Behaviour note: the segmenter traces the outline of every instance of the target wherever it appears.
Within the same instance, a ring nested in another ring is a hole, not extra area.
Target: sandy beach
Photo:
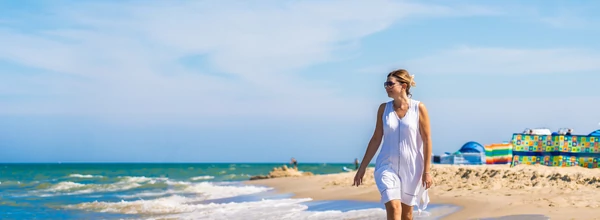
[[[521,165],[511,168],[507,165],[489,165],[475,166],[443,165],[435,164],[432,168],[435,184],[430,190],[431,203],[440,204],[453,204],[463,208],[459,211],[454,213],[443,219],[472,219],[498,217],[511,215],[528,214],[542,214],[548,216],[552,219],[600,219],[600,169],[590,169],[578,167],[562,168],[558,167],[534,166]],[[364,180],[364,185],[353,187],[352,183],[355,172],[348,172],[335,174],[277,178],[248,181],[248,184],[266,185],[274,188],[280,193],[293,193],[295,198],[311,198],[315,200],[346,200],[379,201],[379,194],[373,179],[373,168],[368,168]]]

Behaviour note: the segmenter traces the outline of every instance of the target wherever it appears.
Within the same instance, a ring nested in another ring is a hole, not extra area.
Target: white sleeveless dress
[[[410,206],[417,206],[419,211],[425,210],[429,201],[427,191],[422,184],[422,176],[424,167],[423,144],[419,129],[419,101],[411,99],[407,113],[402,119],[394,112],[393,101],[387,101],[383,115],[383,127],[384,133],[382,146],[376,161],[375,173],[374,174],[376,184],[381,194],[381,202],[384,203],[394,200],[399,200],[403,203]]]

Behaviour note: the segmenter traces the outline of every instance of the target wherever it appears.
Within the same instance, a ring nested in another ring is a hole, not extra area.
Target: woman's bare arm
[[[383,135],[383,124],[382,119],[383,113],[385,109],[385,103],[383,103],[379,106],[378,110],[375,129],[373,134],[369,142],[364,156],[361,162],[359,169],[366,169],[366,168],[370,162],[377,151],[381,143]]]
[[[424,104],[421,102],[419,105],[419,127],[421,137],[423,142],[424,164],[424,173],[429,173],[431,165],[432,145],[430,127],[430,122],[428,112]]]

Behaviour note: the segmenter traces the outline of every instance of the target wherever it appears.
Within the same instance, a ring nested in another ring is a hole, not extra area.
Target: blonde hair
[[[408,71],[404,69],[398,69],[389,73],[387,77],[389,77],[391,76],[395,78],[401,83],[406,83],[407,85],[407,87],[405,91],[407,96],[412,97],[412,95],[410,92],[410,88],[412,87],[416,87],[416,83],[414,80],[414,75],[410,75]]]

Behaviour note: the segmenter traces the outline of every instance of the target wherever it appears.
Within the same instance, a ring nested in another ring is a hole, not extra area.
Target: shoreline
[[[308,177],[285,177],[269,179],[265,179],[244,181],[243,184],[271,187],[277,194],[286,194],[291,196],[291,198],[297,199],[310,198],[314,201],[324,201],[343,200],[369,202],[379,203],[381,205],[379,208],[385,209],[383,204],[380,203],[379,197],[379,193],[376,188],[362,186],[358,187],[346,186],[334,186],[332,187],[324,186],[317,190],[312,186],[306,187],[314,182],[315,177],[320,178],[326,178],[329,176],[335,176],[339,174],[323,174]],[[465,209],[461,204],[468,204],[472,201],[467,201],[464,203],[453,204],[448,202],[440,202],[430,203],[426,211],[431,211],[431,205],[440,206],[455,206],[448,210],[442,210],[446,212],[437,214],[448,218]],[[432,197],[430,192],[431,201],[437,201],[436,197]],[[353,175],[355,172],[347,172]]]
[[[574,167],[570,168],[520,165],[512,168],[506,165],[445,165],[435,164],[432,168],[435,184],[429,191],[430,203],[438,205],[453,205],[461,208],[442,219],[465,219],[494,218],[515,215],[544,215],[553,219],[600,219],[600,169],[593,169]],[[379,202],[380,195],[374,183],[373,174],[373,168],[369,168],[366,172],[363,185],[356,187],[351,186],[355,171],[321,175],[277,178],[247,181],[242,183],[253,185],[261,185],[271,187],[278,193],[292,194],[294,198],[311,198],[315,200],[347,200]]]

